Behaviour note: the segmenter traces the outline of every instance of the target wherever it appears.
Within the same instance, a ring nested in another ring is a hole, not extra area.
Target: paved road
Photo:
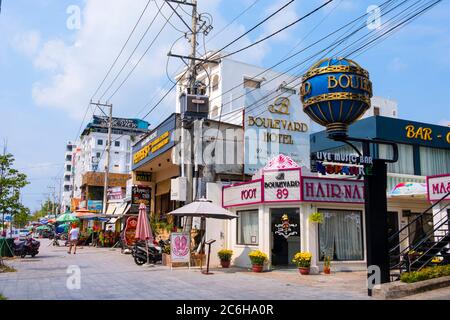
[[[214,270],[214,275],[203,275],[196,269],[177,269],[172,271],[168,268],[160,265],[153,267],[135,265],[130,255],[121,254],[119,250],[86,247],[79,250],[77,255],[68,255],[64,247],[47,247],[48,240],[41,240],[41,253],[34,258],[16,259],[7,262],[18,270],[14,273],[0,274],[0,293],[11,299],[183,299],[337,299],[367,299],[363,273],[338,273],[330,275],[300,276],[295,270],[277,271],[255,274],[244,269]],[[68,277],[67,270],[69,266],[79,266],[81,274],[81,288],[69,290],[67,286]]]

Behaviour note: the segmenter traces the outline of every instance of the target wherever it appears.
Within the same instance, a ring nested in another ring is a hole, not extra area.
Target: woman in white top
[[[69,232],[69,245],[70,243],[68,254],[71,254],[72,246],[74,247],[74,254],[76,254],[76,251],[79,234],[79,229],[77,225],[75,224],[73,224],[71,229]]]

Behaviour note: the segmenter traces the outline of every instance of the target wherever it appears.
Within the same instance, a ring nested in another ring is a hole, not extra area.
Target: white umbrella
[[[220,206],[217,205],[208,200],[204,199],[200,199],[175,210],[167,214],[175,216],[196,217],[208,218],[223,219],[230,219],[237,218],[236,215]]]

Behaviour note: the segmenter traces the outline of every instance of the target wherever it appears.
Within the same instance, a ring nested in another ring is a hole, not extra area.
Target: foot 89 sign
[[[264,190],[264,198],[265,202],[280,202],[299,201],[301,200],[300,185],[300,178],[301,172],[299,167],[295,169],[278,170],[270,171],[264,171],[264,178],[263,182]]]

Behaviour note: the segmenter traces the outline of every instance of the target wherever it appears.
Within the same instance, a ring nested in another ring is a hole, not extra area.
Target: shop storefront
[[[180,176],[180,167],[172,163],[172,154],[175,144],[172,133],[176,128],[180,126],[180,119],[178,114],[172,114],[156,128],[150,132],[133,146],[132,165],[133,174],[132,175],[132,202],[131,213],[137,213],[139,204],[143,201],[147,205],[152,216],[153,221],[163,224],[168,225],[173,222],[166,214],[177,207],[177,202],[170,199],[170,193],[171,179]],[[144,193],[148,193],[145,199],[141,197]]]
[[[234,264],[243,267],[250,267],[248,253],[252,250],[258,249],[269,255],[268,267],[279,268],[294,267],[292,259],[298,251],[308,251],[312,253],[312,266],[316,271],[322,268],[324,257],[327,256],[331,258],[334,270],[364,270],[366,266],[366,258],[364,216],[364,184],[362,180],[355,179],[331,178],[320,177],[304,167],[301,168],[281,155],[278,161],[273,161],[261,171],[260,176],[251,181],[223,187],[222,205],[238,215],[238,218],[229,222],[227,228],[226,246],[234,251]],[[392,198],[388,202],[390,233],[397,231],[413,217],[413,213],[422,213],[430,205],[426,198]],[[311,221],[312,215],[319,213],[323,220],[321,224]]]

